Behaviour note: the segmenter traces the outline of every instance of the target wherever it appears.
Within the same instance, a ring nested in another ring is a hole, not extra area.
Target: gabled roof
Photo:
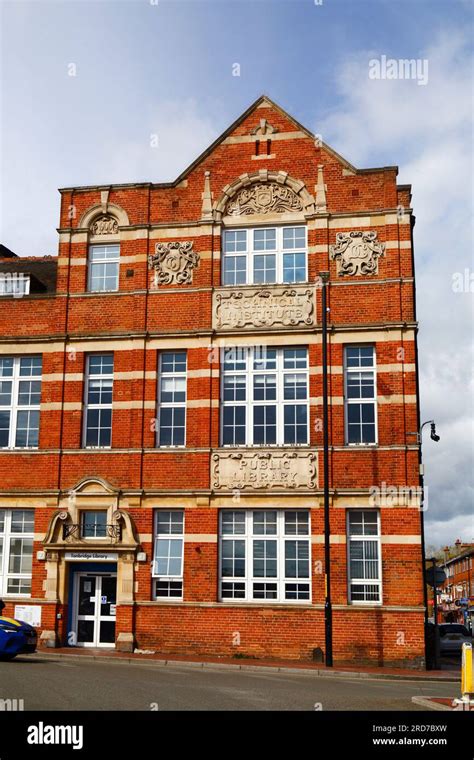
[[[17,254],[16,254],[4,245],[0,243],[0,259],[3,258],[18,258]]]
[[[270,99],[267,95],[263,94],[256,100],[210,145],[173,181],[160,183],[147,182],[127,183],[60,188],[58,192],[65,192],[76,190],[102,189],[136,187],[174,188],[181,182],[206,158],[255,110],[265,104],[274,109],[295,126],[296,130],[302,132],[307,135],[309,139],[315,140],[316,136],[280,106]],[[363,169],[358,169],[328,145],[321,140],[320,146],[351,172],[358,174],[378,172],[388,169],[398,171],[398,166],[391,166]]]
[[[22,257],[14,255],[14,258],[9,258],[0,262],[0,274],[18,273],[22,273],[31,277],[31,282],[30,293],[43,292],[51,293],[56,291],[57,269],[57,257],[48,256],[42,257]]]
[[[443,565],[448,565],[456,562],[457,561],[474,555],[474,545],[471,546],[464,549],[457,555],[448,559],[448,560],[442,562]]]

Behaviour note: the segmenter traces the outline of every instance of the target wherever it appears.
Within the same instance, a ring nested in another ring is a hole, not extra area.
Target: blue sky
[[[399,164],[399,182],[412,183],[417,224],[415,230],[423,419],[435,417],[443,440],[436,446],[427,440],[424,451],[429,491],[428,540],[434,543],[473,538],[473,319],[473,292],[453,292],[455,273],[473,272],[471,219],[472,209],[472,28],[474,3],[470,0],[327,0],[318,5],[312,0],[191,0],[118,0],[33,2],[0,0],[1,42],[1,84],[0,218],[2,242],[20,255],[56,254],[59,205],[58,187],[85,184],[173,179],[258,96],[264,92],[358,167]],[[429,77],[426,87],[414,81],[371,81],[368,76],[369,60],[382,57],[428,59]],[[232,76],[234,63],[240,64],[240,77]],[[151,147],[150,135],[158,135],[158,147]]]

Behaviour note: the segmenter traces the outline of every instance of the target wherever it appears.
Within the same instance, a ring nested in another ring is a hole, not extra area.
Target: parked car
[[[36,651],[37,641],[37,631],[30,625],[22,621],[16,619],[0,616],[0,660],[11,660],[19,654],[32,653]]]
[[[445,623],[439,625],[440,650],[441,654],[456,654],[461,653],[463,643],[474,644],[473,639],[467,627],[461,624],[455,623]]]

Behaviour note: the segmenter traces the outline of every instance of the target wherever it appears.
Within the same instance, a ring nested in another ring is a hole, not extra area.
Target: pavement
[[[20,656],[10,662],[0,662],[0,700],[22,700],[20,710],[59,711],[82,710],[185,711],[333,711],[426,711],[426,707],[413,701],[413,697],[444,699],[449,702],[459,695],[459,680],[456,684],[442,673],[436,681],[423,673],[409,672],[410,678],[400,678],[398,673],[379,673],[348,669],[335,671],[333,677],[320,677],[329,674],[320,666],[276,664],[236,663],[189,660],[173,660],[147,655],[94,654],[66,654],[58,650],[49,650],[33,655]]]
[[[208,657],[204,658],[180,655],[167,655],[155,652],[151,653],[141,650],[130,653],[119,652],[113,649],[75,648],[39,649],[35,657],[46,657],[50,659],[78,659],[132,664],[136,663],[160,666],[179,666],[199,668],[214,668],[241,670],[259,670],[264,669],[269,672],[281,672],[292,671],[325,677],[382,679],[387,680],[415,680],[435,682],[449,682],[460,683],[460,661],[455,658],[448,658],[442,661],[441,669],[437,670],[425,671],[406,668],[369,667],[353,666],[337,666],[329,668],[322,664],[309,661],[281,660],[263,660],[242,658]]]

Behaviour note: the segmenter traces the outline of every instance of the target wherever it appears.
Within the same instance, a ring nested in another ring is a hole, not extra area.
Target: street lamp
[[[406,433],[417,437],[417,442],[421,447],[422,441],[422,433],[425,426],[430,425],[431,428],[430,433],[430,438],[435,442],[439,442],[440,437],[436,432],[436,424],[434,420],[430,420],[423,422],[418,431],[410,432]]]
[[[426,576],[425,532],[424,523],[424,513],[423,509],[424,499],[424,472],[422,460],[422,437],[423,429],[429,424],[431,428],[430,437],[434,442],[439,442],[440,438],[436,433],[436,425],[434,420],[428,420],[421,424],[418,431],[408,433],[408,435],[415,435],[419,446],[419,472],[421,493],[420,508],[420,528],[421,538],[422,560],[423,594],[425,613],[425,661],[428,662],[427,653],[428,655],[426,644],[427,640],[428,618],[428,602]],[[435,612],[435,625],[437,624]]]
[[[333,667],[332,624],[332,609],[330,575],[330,518],[329,495],[329,431],[328,408],[328,372],[327,349],[327,316],[329,310],[327,306],[327,290],[329,279],[329,271],[321,271],[319,275],[322,287],[322,347],[323,411],[323,456],[324,490],[324,537],[325,559],[325,663],[327,667]]]

